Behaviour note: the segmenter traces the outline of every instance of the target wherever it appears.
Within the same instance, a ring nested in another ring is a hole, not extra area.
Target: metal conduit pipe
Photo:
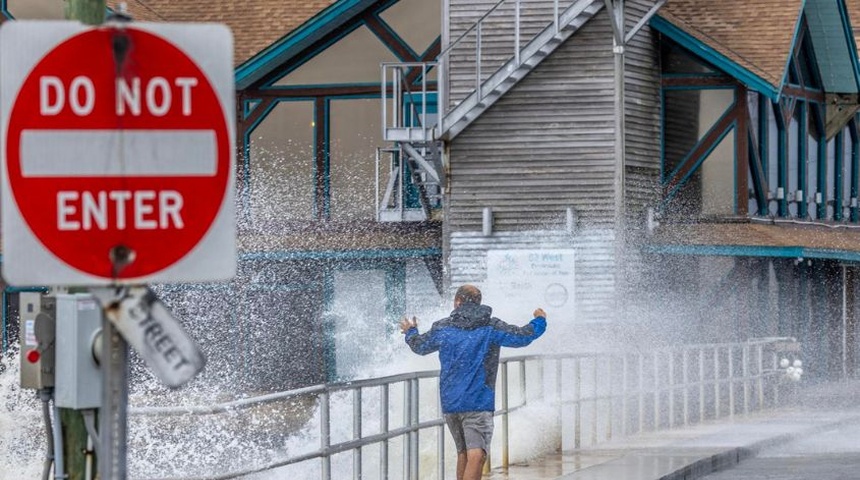
[[[47,449],[46,456],[44,461],[42,479],[45,480],[49,480],[50,476],[50,469],[54,459],[54,443],[53,430],[50,411],[50,404],[51,394],[48,389],[40,389],[39,393],[42,404],[43,419],[46,427],[47,445]]]
[[[54,478],[60,480],[66,478],[64,467],[63,446],[63,439],[60,421],[59,407],[57,407],[55,402],[52,402],[53,418],[52,426],[54,441]]]

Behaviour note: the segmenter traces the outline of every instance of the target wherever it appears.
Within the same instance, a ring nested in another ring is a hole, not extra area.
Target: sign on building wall
[[[574,265],[575,251],[571,249],[540,249],[538,250],[491,250],[487,252],[487,280],[482,285],[484,303],[494,307],[494,315],[510,323],[521,323],[523,319],[530,316],[535,308],[542,307],[550,318],[561,320],[574,320],[575,294]]]
[[[234,87],[232,67],[232,35],[225,26],[210,24],[132,24],[90,28],[75,22],[16,22],[5,23],[0,30],[0,107],[2,115],[3,161],[2,175],[3,277],[13,285],[93,285],[115,283],[176,282],[229,279],[235,273],[234,164]]]

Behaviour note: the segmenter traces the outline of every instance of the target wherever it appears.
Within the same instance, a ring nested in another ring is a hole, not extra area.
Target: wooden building
[[[849,14],[860,17],[859,0],[562,0],[472,0],[220,1],[132,0],[127,3],[135,19],[151,21],[219,21],[234,31],[237,95],[240,274],[231,284],[169,290],[176,307],[197,319],[229,315],[229,335],[195,324],[200,336],[239,368],[254,389],[276,389],[343,375],[382,338],[399,315],[447,298],[451,289],[465,282],[488,284],[487,262],[494,252],[574,251],[574,305],[554,320],[588,336],[634,331],[641,341],[729,341],[768,336],[794,336],[803,342],[808,374],[816,379],[852,375],[857,367],[857,264],[860,252],[857,47]],[[358,330],[340,329],[340,325],[366,318]],[[274,340],[283,342],[270,352],[255,349]],[[6,0],[2,4],[6,17],[16,14]]]

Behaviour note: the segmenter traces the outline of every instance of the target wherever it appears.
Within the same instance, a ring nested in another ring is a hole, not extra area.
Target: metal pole
[[[322,453],[321,462],[321,478],[324,480],[331,480],[331,460],[329,450],[331,438],[330,431],[330,413],[329,394],[327,391],[320,394],[320,424],[321,436],[320,441]]]
[[[562,439],[564,434],[563,412],[563,401],[562,384],[563,380],[562,371],[562,359],[560,358],[556,360],[556,377],[555,381],[556,383],[557,405],[557,426],[559,434],[559,448],[563,448],[563,443]]]
[[[705,349],[700,347],[699,352],[699,423],[704,423],[705,419]]]
[[[659,384],[660,380],[659,371],[659,358],[658,351],[654,350],[653,355],[654,381],[653,405],[654,409],[654,424],[653,426],[655,431],[660,428],[660,388]]]
[[[764,368],[763,361],[764,363],[763,352],[763,345],[759,344],[757,346],[757,361],[758,365],[757,384],[758,406],[760,410],[764,408],[764,389],[763,378]]]
[[[682,376],[683,388],[683,423],[686,427],[689,423],[689,374],[688,370],[689,358],[689,352],[687,348],[683,348],[682,364],[683,372]]]
[[[445,450],[444,429],[444,425],[440,425],[437,430],[437,478],[440,480],[444,480],[445,476]]]
[[[735,412],[735,397],[734,374],[733,347],[729,346],[727,350],[728,354],[728,376],[729,398],[729,414],[730,418],[734,416]]]
[[[575,424],[574,437],[574,447],[577,449],[581,448],[581,412],[582,406],[581,383],[581,360],[577,357],[574,362],[575,376],[575,413],[574,420]]]
[[[628,434],[628,400],[627,395],[629,379],[629,368],[628,355],[624,352],[622,359],[622,386],[621,391],[622,414],[621,433],[623,437]]]
[[[744,409],[744,414],[749,413],[749,404],[750,400],[749,389],[749,345],[743,345],[742,350],[743,378],[744,376],[743,385]]]
[[[596,445],[598,442],[598,410],[599,406],[598,373],[600,363],[598,357],[594,357],[592,360],[592,367],[593,373],[592,377],[593,387],[592,419],[591,426],[592,433],[591,437],[591,445]]]
[[[592,394],[594,398],[591,408],[591,445],[597,445],[597,423],[599,418],[597,415],[597,408],[600,406],[598,398],[600,397],[599,392],[597,389],[597,372],[600,368],[600,357],[594,357],[591,361],[591,374]]]
[[[626,212],[625,196],[626,182],[625,176],[626,172],[625,94],[625,46],[623,42],[624,34],[624,0],[614,0],[613,5],[613,11],[609,11],[611,21],[617,24],[620,35],[613,37],[614,69],[614,105],[615,133],[614,152],[615,156],[614,181],[614,203],[615,217],[614,228],[615,232],[614,249],[617,288],[621,291],[625,290],[624,259],[624,235]],[[615,311],[623,316],[623,304],[620,299],[623,296],[616,296],[617,302]]]
[[[613,357],[609,356],[607,360],[608,365],[607,378],[607,384],[608,388],[607,397],[607,435],[606,439],[609,440],[612,438],[613,428],[612,430],[613,422],[613,390],[612,386],[614,381],[613,376],[613,369],[612,367]]]
[[[101,446],[98,455],[99,467],[98,471],[101,478],[113,480],[125,480],[127,473],[127,418],[128,396],[128,344],[111,322],[102,314],[102,331],[103,339],[102,348],[103,396],[102,406],[99,416],[99,433]]]
[[[403,423],[406,428],[410,429],[412,425],[411,406],[411,397],[413,392],[411,386],[413,379],[405,380],[403,387],[404,389],[403,402]],[[412,438],[411,430],[408,430],[404,436],[403,457],[403,479],[410,479],[412,478],[410,457]]]
[[[388,383],[381,385],[380,414],[380,431],[383,435],[387,435],[389,431],[389,387]],[[380,443],[380,470],[382,479],[387,480],[389,477],[388,459],[390,439],[387,438]]]
[[[360,387],[353,390],[353,439],[361,441],[362,436],[362,393]],[[353,452],[353,479],[358,480],[362,478],[362,446],[357,446]]]
[[[720,418],[720,401],[721,403],[720,394],[720,379],[719,356],[719,347],[714,347],[714,390],[715,394],[714,405],[714,419]]]
[[[669,408],[668,419],[668,424],[669,428],[673,428],[675,423],[675,372],[675,367],[674,365],[675,357],[673,350],[667,351],[668,361],[668,373],[667,388]]]
[[[642,433],[645,427],[644,420],[645,415],[644,396],[645,395],[644,388],[644,355],[641,353],[638,354],[638,414],[639,426],[638,433]]]
[[[387,130],[388,129],[387,118],[388,101],[387,96],[387,72],[388,66],[383,64],[381,68],[382,81],[381,86],[381,92],[382,114],[382,119],[383,139],[385,139]]]
[[[502,467],[507,469],[509,458],[509,417],[508,413],[509,403],[509,395],[508,374],[509,362],[504,362],[502,366],[501,377],[502,397],[501,401],[502,415]]]
[[[412,382],[412,400],[411,404],[412,410],[412,427],[413,429],[410,435],[412,436],[410,460],[412,464],[410,468],[413,479],[417,480],[419,473],[419,433],[418,429],[419,419],[419,379],[415,378]]]

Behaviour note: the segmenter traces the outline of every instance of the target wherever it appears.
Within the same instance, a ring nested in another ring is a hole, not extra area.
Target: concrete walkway
[[[594,447],[542,457],[523,464],[511,466],[507,472],[495,471],[487,478],[494,480],[692,480],[733,466],[744,459],[754,456],[764,448],[778,445],[805,436],[821,432],[840,424],[860,423],[860,381],[809,387],[801,392],[794,407],[736,417],[734,419],[665,431],[647,433],[610,441]]]

